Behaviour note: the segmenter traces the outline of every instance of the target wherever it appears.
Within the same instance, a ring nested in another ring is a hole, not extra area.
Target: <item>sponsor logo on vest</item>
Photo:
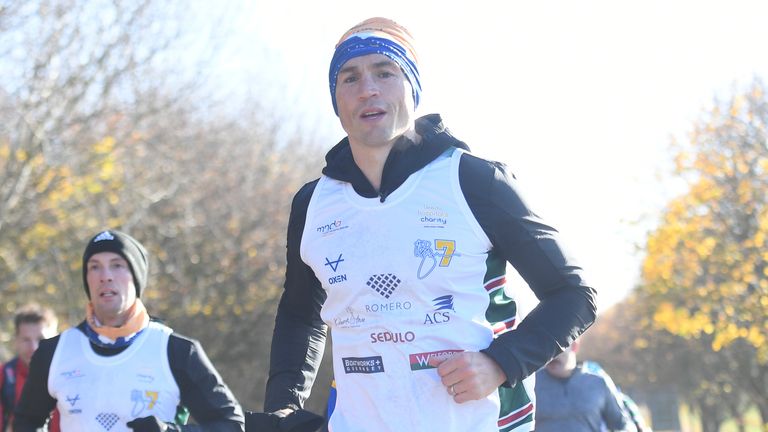
[[[436,298],[432,300],[435,307],[435,311],[446,310],[450,310],[455,311],[453,301],[453,295],[444,295]]]
[[[425,227],[432,228],[443,228],[447,223],[448,213],[442,209],[436,206],[425,205],[424,208],[419,210],[418,214],[420,218],[419,220]]]
[[[326,224],[321,225],[316,228],[316,232],[325,235],[338,231],[348,228],[348,225],[343,225],[342,220],[338,219]]]
[[[413,342],[415,339],[415,335],[412,331],[408,331],[404,333],[396,332],[398,333],[386,332],[370,333],[371,343],[384,343],[382,342],[400,343]]]
[[[144,383],[151,383],[155,380],[154,376],[147,374],[143,373],[139,373],[135,376],[137,377],[137,381]]]
[[[352,307],[347,307],[345,310],[347,315],[343,316],[334,318],[334,326],[341,328],[349,328],[358,327],[365,322],[365,318],[362,317],[358,314],[355,311]]]
[[[425,279],[434,269],[437,264],[437,260],[431,246],[431,242],[427,240],[423,240],[419,239],[414,242],[414,256],[421,259],[417,272],[417,277],[420,279]]]
[[[326,256],[324,265],[330,267],[334,273],[336,273],[341,262],[343,262],[342,254],[340,254],[336,260],[331,260]],[[340,275],[335,275],[328,278],[328,283],[331,285],[342,282],[344,282],[348,279],[346,274],[342,274]]]
[[[426,325],[440,324],[449,322],[452,316],[446,311],[441,312],[431,312],[426,314],[424,320],[423,324]]]
[[[79,401],[80,401],[79,394],[76,394],[73,398],[68,395],[66,396],[66,400],[70,405],[73,408],[68,410],[69,415],[70,414],[81,414],[82,410],[78,408],[74,408],[75,404]]]
[[[111,413],[99,413],[95,419],[102,427],[108,431],[117,424],[120,418],[117,414]]]
[[[381,356],[373,356],[369,357],[343,357],[342,362],[344,367],[345,373],[349,374],[354,373],[365,373],[363,374],[382,373],[385,371]]]
[[[441,218],[436,218],[424,216],[420,220],[421,222],[426,223],[436,223],[441,225],[445,225],[447,223],[447,219]]]
[[[83,372],[78,369],[74,369],[76,370],[64,371],[59,374],[67,380],[79,378],[86,376]]]
[[[456,252],[456,241],[447,239],[434,239],[434,251],[432,248],[432,243],[428,240],[419,239],[414,242],[414,256],[421,259],[417,271],[417,278],[424,279],[429,276],[436,267],[448,267],[454,256],[462,256]]]
[[[401,280],[395,275],[390,273],[388,274],[378,274],[370,276],[366,284],[368,286],[385,298],[389,298],[394,292],[401,282]]]
[[[339,254],[338,258],[337,259],[333,261],[329,260],[329,258],[325,257],[325,263],[324,265],[328,266],[332,269],[334,273],[337,272],[338,267],[340,263],[344,261],[343,257],[342,259],[342,254]]]
[[[347,281],[347,277],[346,274],[341,274],[343,275],[338,275],[328,278],[328,283],[332,285],[333,284]]]
[[[438,351],[410,354],[409,356],[410,368],[414,371],[418,370],[433,369],[437,367],[441,363],[457,353],[463,352],[463,350],[440,350],[442,351]]]
[[[423,323],[425,325],[440,324],[449,322],[451,318],[451,311],[455,312],[453,301],[453,295],[443,295],[432,300],[434,307],[434,311],[426,313]]]
[[[369,313],[385,313],[402,311],[406,311],[412,309],[412,304],[410,301],[397,302],[366,304],[365,311]]]
[[[152,410],[158,399],[159,395],[158,391],[146,390],[144,391],[135,389],[131,391],[131,400],[134,404],[132,411],[133,418],[139,417],[145,410]]]

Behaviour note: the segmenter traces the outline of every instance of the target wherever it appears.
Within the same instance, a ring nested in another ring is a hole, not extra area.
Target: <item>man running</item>
[[[48,414],[56,406],[61,414],[61,428],[63,432],[95,431],[116,432],[132,430],[142,432],[181,431],[242,432],[244,421],[241,408],[197,341],[179,335],[170,328],[150,318],[141,299],[148,282],[148,253],[137,240],[123,232],[108,230],[97,234],[87,242],[82,261],[84,286],[88,301],[85,305],[86,317],[78,326],[67,330],[57,337],[43,341],[32,359],[29,378],[19,401],[13,426],[15,432],[31,432],[42,426]],[[185,426],[187,408],[198,424]]]
[[[353,27],[341,37],[330,63],[329,80],[332,105],[347,136],[328,152],[322,177],[305,185],[294,197],[288,229],[286,281],[276,317],[264,413],[248,415],[247,430],[287,430],[310,420],[302,407],[309,394],[322,356],[328,328],[332,331],[332,350],[337,396],[329,422],[330,431],[531,431],[534,417],[533,386],[528,378],[582,333],[595,320],[595,291],[582,279],[582,269],[564,253],[557,231],[535,214],[522,199],[517,182],[498,164],[471,154],[467,145],[451,135],[439,115],[415,116],[422,89],[414,40],[408,30],[390,19],[371,18]],[[505,263],[514,265],[541,302],[518,324],[516,303],[505,293]],[[478,79],[496,78],[503,83],[505,71],[486,70],[478,64]]]

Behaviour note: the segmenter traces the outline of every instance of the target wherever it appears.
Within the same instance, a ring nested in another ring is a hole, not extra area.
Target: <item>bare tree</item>
[[[306,143],[312,138],[298,135],[289,141],[277,138],[280,127],[266,109],[255,101],[241,109],[220,109],[219,96],[206,92],[206,62],[215,48],[186,39],[191,26],[187,2],[127,1],[39,1],[6,1],[0,4],[0,51],[10,54],[0,59],[0,179],[0,292],[4,306],[0,318],[5,318],[15,304],[32,299],[52,302],[65,323],[74,324],[82,319],[84,298],[80,260],[84,241],[97,230],[110,227],[126,230],[143,242],[150,252],[151,281],[145,295],[149,311],[182,333],[200,339],[241,402],[249,408],[259,408],[263,394],[275,306],[281,292],[285,255],[285,231],[292,193],[303,183],[319,175],[320,149]]]
[[[59,271],[47,272],[45,278],[26,278],[61,247],[69,246],[67,238],[94,229],[104,220],[99,212],[68,226],[54,210],[64,210],[80,207],[77,194],[56,193],[65,184],[77,185],[84,173],[92,173],[100,155],[91,150],[108,136],[120,144],[130,137],[131,127],[116,124],[129,112],[132,119],[154,116],[171,105],[182,105],[188,92],[179,91],[194,88],[195,80],[178,80],[178,74],[171,73],[178,63],[158,61],[181,50],[178,45],[185,43],[181,30],[187,17],[183,12],[184,2],[157,2],[150,0],[121,2],[105,1],[9,1],[2,2],[0,10],[0,52],[4,53],[0,61],[0,73],[4,77],[0,89],[0,221],[0,284],[24,297],[23,287],[40,285],[43,280],[59,280]],[[174,97],[155,98],[159,88],[174,93]],[[30,250],[21,250],[18,245],[34,245]],[[195,66],[191,58],[187,66]]]

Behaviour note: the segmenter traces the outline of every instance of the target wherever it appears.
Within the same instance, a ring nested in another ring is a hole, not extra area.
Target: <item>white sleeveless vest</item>
[[[131,431],[125,424],[133,419],[153,415],[166,422],[173,422],[180,399],[180,392],[170,369],[167,353],[168,342],[172,329],[151,321],[148,326],[123,353],[110,357],[100,356],[93,352],[88,339],[80,330],[73,328],[64,331],[61,335],[50,366],[48,385],[49,392],[57,401],[57,407],[60,413],[62,431],[116,432]]]
[[[489,322],[487,315],[493,294],[486,288],[490,242],[466,203],[459,185],[458,168],[462,150],[446,153],[410,177],[382,203],[378,198],[369,199],[358,196],[350,184],[322,176],[316,186],[309,204],[301,246],[301,258],[312,268],[328,294],[320,315],[332,331],[334,371],[337,390],[336,406],[329,422],[330,430],[335,432],[432,430],[494,432],[499,430],[500,403],[498,391],[482,400],[456,404],[440,381],[433,362],[461,351],[478,351],[488,347],[499,327]],[[512,317],[501,325],[506,332],[514,323],[514,303]],[[495,281],[503,280],[503,273]]]

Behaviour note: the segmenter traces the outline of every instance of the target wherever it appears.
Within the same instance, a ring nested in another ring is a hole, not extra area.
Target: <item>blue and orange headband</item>
[[[337,79],[339,73],[343,65],[352,58],[372,54],[380,54],[386,56],[398,64],[411,84],[414,103],[414,108],[418,106],[421,90],[418,67],[418,60],[413,45],[413,38],[407,29],[393,21],[385,18],[376,17],[368,19],[354,26],[343,35],[338,42],[330,65],[329,76],[330,91],[334,110],[338,116],[338,109],[335,94]]]

